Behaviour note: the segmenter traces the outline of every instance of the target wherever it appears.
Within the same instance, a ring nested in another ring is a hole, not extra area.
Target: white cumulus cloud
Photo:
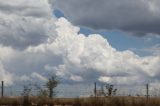
[[[108,77],[110,78],[109,80],[111,83],[122,84],[135,84],[138,80],[140,84],[148,82],[152,79],[153,82],[155,80],[151,78],[158,74],[159,74],[159,68],[158,64],[160,60],[160,59],[159,55],[153,56],[141,57],[137,55],[131,51],[128,50],[124,51],[119,51],[114,48],[109,44],[107,40],[102,37],[101,35],[95,34],[89,35],[87,38],[84,34],[79,34],[79,28],[74,26],[68,21],[64,18],[60,18],[56,23],[57,29],[56,27],[57,35],[56,40],[51,43],[43,44],[39,46],[35,47],[32,47],[28,49],[29,52],[40,53],[43,51],[49,51],[53,53],[55,55],[62,57],[62,63],[56,66],[54,65],[53,67],[50,65],[44,68],[48,69],[46,70],[51,70],[58,75],[63,78],[66,79],[76,81],[74,80],[87,81],[92,81],[96,80],[103,81],[108,81]],[[79,79],[83,78],[83,80]]]

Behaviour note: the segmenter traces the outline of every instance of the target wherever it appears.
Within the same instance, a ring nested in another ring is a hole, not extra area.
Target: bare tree
[[[48,90],[49,96],[49,98],[53,98],[54,93],[55,94],[54,90],[57,86],[58,85],[58,81],[56,76],[51,76],[46,83],[46,86]]]
[[[116,95],[116,93],[117,89],[114,89],[114,85],[108,84],[107,83],[106,88],[108,90],[108,94],[107,92],[108,96]]]
[[[30,106],[31,102],[30,104],[29,96],[31,92],[32,88],[31,85],[24,85],[23,88],[22,97],[23,95],[23,106]]]

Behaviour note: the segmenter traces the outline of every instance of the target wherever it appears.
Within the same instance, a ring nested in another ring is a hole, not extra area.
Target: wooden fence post
[[[1,96],[3,99],[4,93],[4,81],[0,82],[2,83],[1,90]]]

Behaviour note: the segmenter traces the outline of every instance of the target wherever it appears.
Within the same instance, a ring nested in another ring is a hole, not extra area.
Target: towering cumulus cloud
[[[16,81],[20,83],[22,81],[46,81],[45,77],[46,73],[52,72],[62,79],[62,82],[68,83],[75,82],[88,83],[92,83],[93,81],[108,82],[116,84],[132,85],[136,83],[137,84],[143,84],[147,82],[153,83],[160,80],[158,76],[160,75],[159,69],[160,57],[159,55],[141,57],[129,50],[123,51],[119,51],[112,47],[107,40],[98,34],[92,34],[87,37],[83,34],[79,33],[80,28],[71,24],[68,20],[64,18],[56,19],[52,13],[51,6],[47,0],[7,0],[3,1],[0,1],[0,13],[1,17],[0,24],[0,71],[2,73],[0,76],[1,80],[5,80],[8,84],[12,84],[12,81]]]
[[[56,55],[61,57],[62,59],[62,64],[56,65],[57,66],[53,66],[50,64],[46,64],[45,69],[48,70],[53,71],[58,76],[71,81],[86,82],[86,81],[91,82],[96,81],[109,82],[119,84],[134,84],[138,82],[140,84],[152,81],[157,80],[156,76],[160,75],[159,70],[160,68],[158,64],[160,62],[160,58],[159,56],[155,56],[141,57],[128,50],[124,51],[118,51],[110,45],[109,44],[107,40],[105,39],[100,35],[96,34],[90,35],[87,38],[86,36],[82,34],[78,34],[79,30],[79,27],[74,26],[64,18],[60,18],[56,23],[57,38],[52,43],[48,44],[43,44],[36,47],[30,48],[27,50],[28,52],[41,53],[45,51],[49,51]]]

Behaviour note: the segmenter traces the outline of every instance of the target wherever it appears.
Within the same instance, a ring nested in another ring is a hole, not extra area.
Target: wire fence
[[[95,96],[95,88],[94,83],[92,84],[62,84],[58,85],[58,86],[55,90],[56,97],[65,97],[69,98],[74,97],[88,97]],[[112,96],[138,96],[145,97],[147,95],[154,97],[160,97],[160,89],[159,87],[150,85],[148,89],[148,95],[147,93],[147,89],[146,85],[124,86],[120,86],[116,85],[113,87],[117,89],[117,90],[115,94]],[[14,86],[4,86],[4,91],[3,89],[4,96],[14,97],[18,96],[22,96],[22,95],[24,91],[24,86],[18,86],[12,85]],[[107,89],[105,84],[103,84],[103,87],[100,83],[99,86],[97,83],[96,90],[96,95],[99,96],[104,96],[105,93],[107,95],[108,90]],[[42,84],[40,87],[41,89],[40,89],[36,87],[32,86],[32,88],[30,94],[30,95],[35,96],[39,95],[39,94],[41,90],[42,89],[46,89]]]

